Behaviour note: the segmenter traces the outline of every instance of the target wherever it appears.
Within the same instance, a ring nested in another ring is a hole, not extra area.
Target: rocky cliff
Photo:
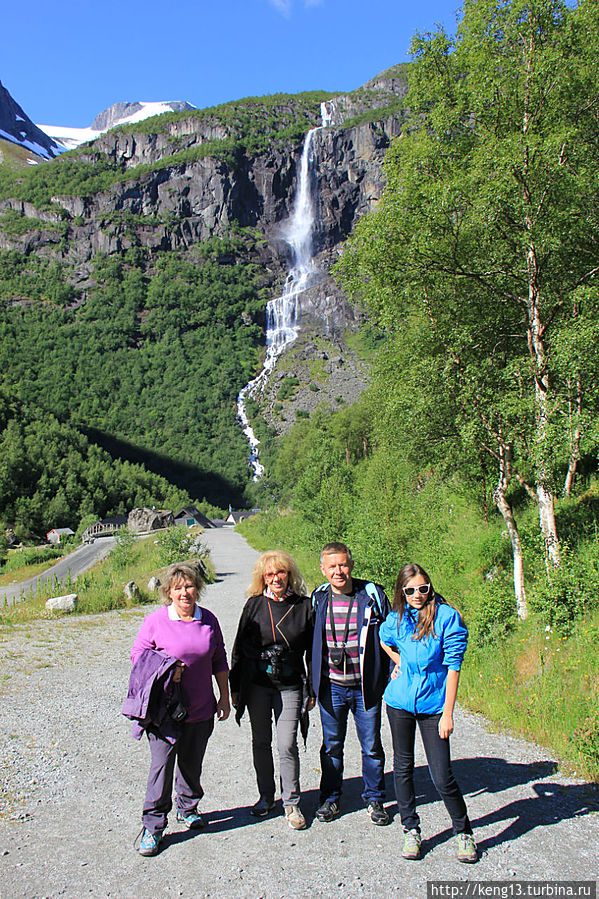
[[[56,143],[34,124],[4,86],[0,82],[0,137],[10,141],[25,148],[33,153],[38,157],[50,159],[56,156],[61,151]]]
[[[356,312],[328,273],[357,220],[375,206],[383,188],[382,162],[390,141],[400,133],[405,114],[406,75],[401,66],[374,79],[358,91],[339,97],[312,95],[252,99],[209,110],[180,110],[138,123],[124,125],[44,166],[44,172],[26,173],[13,192],[0,197],[0,247],[56,261],[66,269],[69,281],[83,297],[93,286],[93,258],[99,253],[114,255],[136,247],[145,252],[150,270],[155,251],[186,253],[208,238],[225,236],[233,229],[252,235],[248,251],[260,268],[265,297],[279,289],[287,272],[289,247],[282,238],[281,224],[289,217],[296,189],[304,136],[310,127],[320,127],[314,137],[315,260],[319,275],[299,303],[300,326],[329,335],[337,343],[356,320]],[[331,358],[344,356],[338,346]],[[358,389],[364,382],[356,369]]]
[[[276,130],[264,147],[253,153],[239,143],[239,124],[214,113],[199,117],[185,111],[176,115],[159,117],[160,128],[149,128],[147,122],[110,131],[74,155],[70,154],[52,164],[108,172],[109,185],[104,189],[90,190],[87,183],[75,193],[60,193],[60,182],[43,210],[24,199],[8,197],[0,201],[0,213],[10,210],[24,219],[18,233],[3,231],[0,217],[0,248],[55,255],[69,265],[71,282],[80,287],[88,281],[89,262],[98,251],[113,255],[136,245],[150,249],[184,251],[209,237],[225,235],[232,226],[255,229],[267,238],[259,246],[260,262],[271,267],[276,281],[286,264],[286,247],[281,238],[280,225],[290,214],[304,136],[279,139]],[[362,90],[353,100],[351,95],[327,101],[327,109],[344,110],[345,122],[321,128],[314,140],[316,175],[314,194],[318,208],[315,243],[325,284],[306,298],[306,310],[330,324],[338,316],[328,303],[331,292],[338,293],[325,276],[341,242],[349,235],[357,219],[376,204],[382,189],[382,160],[390,140],[401,132],[402,114],[386,114],[391,96],[396,102],[405,93],[405,81],[382,81],[378,89]],[[319,122],[318,103],[304,113],[305,129]],[[290,104],[274,110],[284,125],[296,115]],[[352,125],[349,116],[363,113],[367,107],[375,120]],[[376,117],[377,102],[383,105],[380,120]]]

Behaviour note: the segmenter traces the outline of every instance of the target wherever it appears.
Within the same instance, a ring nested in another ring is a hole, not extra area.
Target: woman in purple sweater
[[[138,851],[146,857],[157,854],[172,804],[173,773],[177,762],[175,781],[177,820],[190,828],[201,828],[205,823],[196,806],[203,795],[201,780],[202,763],[208,740],[213,730],[215,712],[219,720],[225,720],[230,712],[227,659],[221,629],[213,613],[196,603],[204,584],[197,568],[185,563],[176,563],[167,570],[164,584],[160,588],[166,604],[144,618],[131,652],[131,660],[134,665],[147,649],[178,660],[172,681],[180,686],[182,702],[188,711],[178,737],[173,741],[151,727],[146,730],[152,755],[142,818],[144,827]],[[213,689],[213,676],[220,696],[217,701]]]

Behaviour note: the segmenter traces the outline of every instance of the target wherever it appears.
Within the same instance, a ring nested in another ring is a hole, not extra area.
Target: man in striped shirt
[[[343,777],[343,753],[349,713],[353,714],[362,754],[363,797],[373,824],[388,825],[389,817],[384,807],[384,753],[380,735],[381,719],[381,698],[389,678],[389,659],[381,648],[378,633],[380,626],[390,611],[390,604],[381,586],[352,577],[353,563],[350,550],[344,543],[333,542],[326,545],[321,552],[321,570],[328,583],[314,591],[312,598],[315,615],[312,669],[314,691],[318,698],[323,732],[323,741],[320,753],[321,763],[320,802],[316,814],[318,821],[329,822],[338,817]]]

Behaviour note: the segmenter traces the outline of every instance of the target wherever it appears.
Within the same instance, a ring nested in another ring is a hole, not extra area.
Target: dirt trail
[[[401,828],[397,817],[388,828],[373,827],[362,805],[358,744],[351,724],[346,749],[346,775],[341,818],[329,825],[312,822],[318,789],[320,730],[318,712],[312,714],[307,751],[301,754],[304,811],[310,823],[306,832],[291,832],[281,814],[258,822],[248,812],[257,797],[251,761],[248,721],[239,728],[232,719],[217,725],[206,754],[203,810],[210,822],[204,832],[184,832],[172,818],[161,855],[145,860],[133,850],[149,761],[148,746],[131,738],[129,723],[119,714],[128,684],[130,647],[146,609],[0,629],[0,782],[0,895],[1,899],[144,897],[233,897],[379,897],[389,895],[425,899],[427,881],[551,881],[594,880],[598,874],[599,807],[596,789],[579,781],[556,775],[550,754],[530,743],[489,732],[481,718],[461,711],[452,742],[456,773],[464,791],[482,856],[476,867],[458,864],[445,810],[432,789],[419,748],[417,779],[426,855],[417,863],[400,859]],[[229,651],[256,553],[235,532],[225,529],[207,532],[219,580],[207,589],[202,601],[219,616]],[[389,773],[392,766],[387,720],[382,725]],[[396,811],[390,774],[388,780],[389,811]]]

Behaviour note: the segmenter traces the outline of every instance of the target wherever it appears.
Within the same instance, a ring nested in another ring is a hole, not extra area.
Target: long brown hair
[[[434,624],[438,605],[437,596],[434,590],[430,576],[419,564],[411,563],[406,565],[400,570],[396,580],[392,607],[394,611],[398,612],[398,629],[404,614],[407,603],[403,588],[412,578],[420,575],[430,586],[427,603],[418,613],[418,620],[413,638],[415,640],[420,640],[428,636],[435,637]]]

